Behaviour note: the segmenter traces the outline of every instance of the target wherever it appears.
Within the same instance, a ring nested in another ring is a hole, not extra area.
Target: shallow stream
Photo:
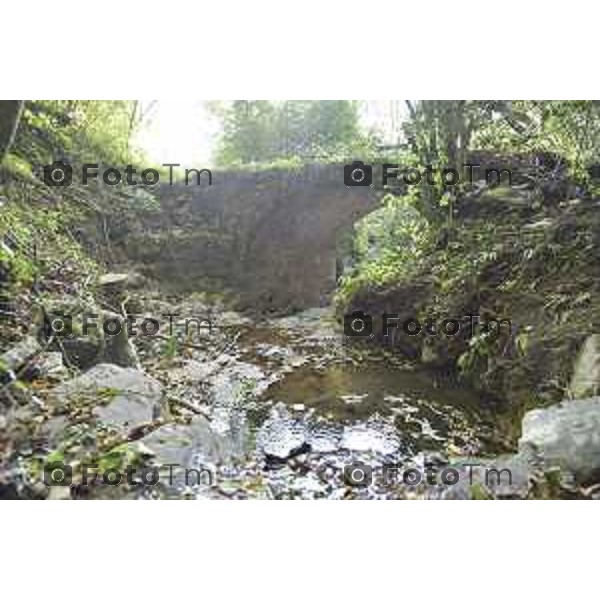
[[[362,344],[348,344],[330,309],[312,309],[294,316],[252,323],[245,319],[227,326],[238,333],[236,344],[225,357],[220,357],[220,368],[210,378],[209,410],[212,430],[219,440],[217,453],[198,452],[197,463],[216,470],[216,486],[198,491],[199,496],[257,497],[278,498],[406,497],[418,488],[408,486],[401,476],[382,478],[383,468],[392,465],[397,469],[415,468],[422,471],[429,465],[445,465],[455,457],[483,457],[502,451],[502,444],[494,438],[494,415],[497,408],[491,401],[462,386],[448,375],[425,371],[391,354],[370,351]],[[351,474],[356,463],[359,467],[354,475],[367,478],[357,482]],[[430,485],[429,493],[436,493],[437,487]]]

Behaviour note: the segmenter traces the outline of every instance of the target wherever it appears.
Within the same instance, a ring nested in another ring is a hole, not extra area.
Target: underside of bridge
[[[213,172],[212,186],[164,186],[160,192],[161,212],[147,218],[137,236],[127,238],[126,249],[129,258],[145,265],[146,272],[168,287],[181,291],[198,291],[219,289],[230,292],[237,298],[239,307],[258,311],[281,310],[290,311],[323,305],[329,302],[336,285],[336,259],[340,239],[352,230],[353,224],[378,206],[378,193],[371,187],[345,187],[343,176],[343,165],[308,165],[294,170],[272,170],[257,172]]]

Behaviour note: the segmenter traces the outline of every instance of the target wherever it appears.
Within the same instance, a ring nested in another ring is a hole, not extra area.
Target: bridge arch
[[[127,244],[130,258],[143,262],[150,274],[182,291],[194,291],[219,286],[233,292],[238,298],[240,307],[260,310],[301,309],[326,304],[335,288],[337,240],[351,229],[354,223],[377,207],[382,192],[369,187],[345,187],[343,176],[343,165],[313,165],[294,169],[275,169],[263,171],[214,171],[212,186],[164,186],[160,190],[161,213],[147,218],[142,239]]]

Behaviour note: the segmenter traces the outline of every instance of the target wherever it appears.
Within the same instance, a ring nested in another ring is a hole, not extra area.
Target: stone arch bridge
[[[260,310],[296,310],[328,303],[336,284],[336,253],[340,237],[350,231],[355,222],[377,207],[381,191],[370,187],[345,187],[343,176],[343,165],[307,165],[295,170],[269,170],[257,172],[214,171],[210,187],[205,180],[200,186],[166,185],[159,192],[161,212],[145,218],[137,234],[129,237],[124,245],[128,257],[142,264],[146,272],[177,291],[192,291],[224,289],[234,293],[241,308]]]

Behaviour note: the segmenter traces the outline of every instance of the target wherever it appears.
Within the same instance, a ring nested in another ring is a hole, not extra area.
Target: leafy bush
[[[401,197],[394,196],[390,194],[384,197],[381,207],[369,214],[356,224],[352,255],[353,263],[351,270],[342,277],[335,302],[343,306],[360,288],[372,286],[379,287],[410,275],[410,270],[420,255],[426,241],[429,229],[426,221],[415,207],[417,192]]]

